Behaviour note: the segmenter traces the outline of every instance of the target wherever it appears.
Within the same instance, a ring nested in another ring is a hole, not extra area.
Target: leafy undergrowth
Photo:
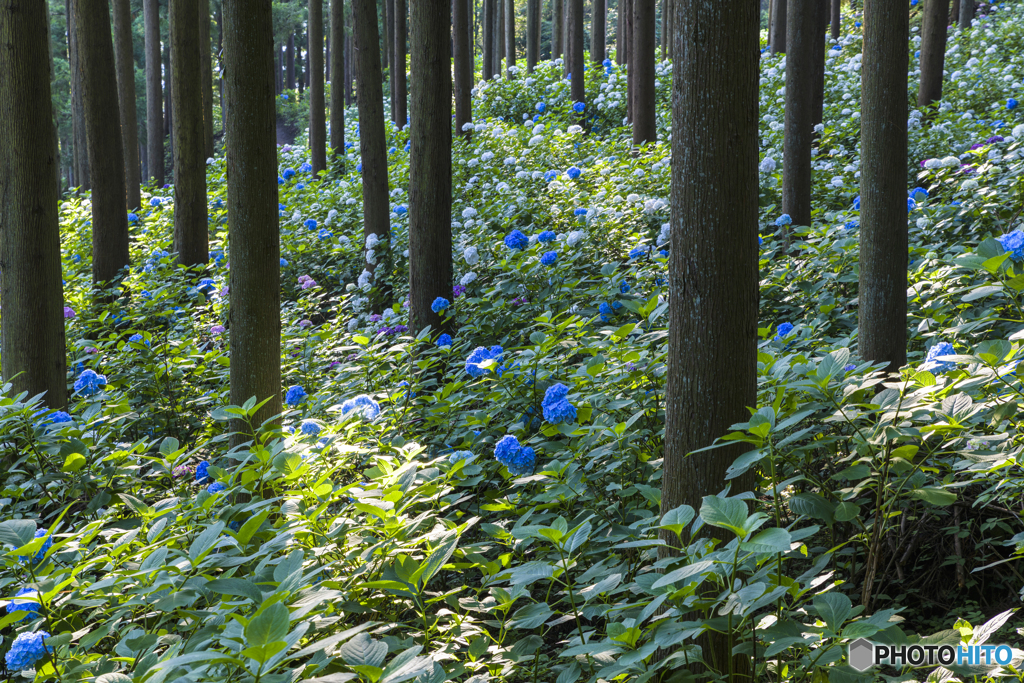
[[[778,236],[784,60],[762,58],[762,221],[759,404],[728,438],[749,444],[729,474],[756,471],[758,490],[708,495],[699,511],[682,506],[659,519],[667,334],[668,146],[660,142],[633,156],[624,117],[625,72],[614,64],[588,73],[588,107],[580,121],[557,63],[477,87],[473,138],[453,150],[457,287],[447,304],[451,336],[406,334],[408,137],[389,125],[393,242],[363,242],[357,150],[319,183],[309,176],[302,146],[281,151],[283,373],[288,391],[283,433],[266,427],[253,445],[229,449],[228,420],[253,416],[256,405],[228,406],[228,250],[223,159],[208,164],[212,262],[202,271],[177,268],[171,256],[173,192],[155,188],[132,223],[132,268],[113,302],[98,304],[89,287],[90,199],[68,197],[62,207],[72,407],[66,415],[41,413],[37,401],[7,394],[0,401],[0,447],[4,464],[0,541],[10,546],[0,576],[9,614],[1,622],[7,676],[66,681],[465,681],[667,681],[702,656],[703,631],[726,633],[739,652],[750,654],[759,680],[979,680],[1012,672],[992,666],[856,671],[846,664],[846,643],[863,636],[881,643],[1019,642],[1011,617],[1022,596],[1021,439],[1024,238],[1021,234],[1024,120],[1015,104],[1024,80],[1024,11],[1013,5],[950,40],[944,103],[908,121],[910,364],[895,382],[856,357],[859,30],[851,16],[828,56],[825,119],[815,156],[815,224],[791,227],[795,247],[785,252]],[[378,316],[362,269],[367,249],[378,259],[391,249],[396,303]],[[659,135],[669,137],[671,64],[658,65]],[[658,561],[661,529],[679,535],[681,555]],[[869,554],[878,559],[873,582],[864,582]],[[706,525],[728,540],[707,541]],[[347,140],[358,139],[353,110]]]

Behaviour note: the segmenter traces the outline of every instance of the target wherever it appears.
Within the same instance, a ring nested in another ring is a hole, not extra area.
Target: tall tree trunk
[[[168,141],[168,152],[171,163],[171,170],[172,174],[176,173],[174,163],[174,153],[175,141],[173,124],[174,112],[173,104],[174,96],[174,88],[172,75],[172,61],[171,40],[168,30],[168,40],[166,44],[165,59],[164,67],[166,94],[164,102],[165,106],[164,119],[165,131]]]
[[[678,0],[675,6],[676,33],[673,102],[671,249],[669,275],[671,296],[665,438],[661,508],[663,513],[685,504],[699,511],[704,496],[712,496],[723,488],[726,469],[744,449],[735,445],[690,456],[727,432],[732,424],[748,419],[747,407],[756,405],[758,294],[758,10],[750,0]],[[720,662],[719,674],[729,668],[737,681],[750,677],[748,655],[732,656],[725,635],[712,635],[703,641],[705,661]],[[679,538],[663,529],[660,556],[672,555]],[[747,492],[752,484],[749,475],[733,480],[733,493]]]
[[[572,60],[572,47],[571,43],[572,37],[571,23],[570,19],[571,11],[570,6],[571,0],[564,0],[563,4],[564,8],[563,19],[563,43],[565,52],[564,67],[564,72],[567,76],[570,72],[570,67]]]
[[[109,6],[106,0],[72,0],[76,28],[87,146],[92,185],[92,231],[93,235],[92,272],[94,284],[113,282],[122,268],[129,264],[129,249],[123,145],[120,131],[118,99],[110,21]]]
[[[606,37],[607,13],[606,0],[592,0],[591,52],[591,61],[596,64],[602,64],[606,56]],[[652,9],[652,15],[657,10]]]
[[[286,61],[285,70],[285,88],[291,90],[296,88],[295,77],[295,45],[294,34],[289,34],[286,46],[285,61]]]
[[[490,80],[494,72],[494,65],[493,61],[494,51],[494,38],[493,23],[494,4],[499,0],[482,0],[483,5],[482,18],[483,41],[482,70],[482,80]]]
[[[632,122],[633,116],[635,78],[636,74],[633,65],[634,17],[634,0],[619,0],[622,4],[622,10],[620,14],[623,22],[624,46],[624,56],[627,67],[627,120]]]
[[[502,0],[497,0],[494,18],[495,22],[496,48],[495,61],[495,75],[500,77],[504,69],[502,61],[505,56],[506,49],[505,32],[505,2]]]
[[[411,105],[409,205],[410,296],[410,320],[412,329],[417,332],[429,325],[435,334],[443,328],[443,318],[430,309],[437,296],[452,300],[452,235],[451,231],[452,163],[451,111],[452,89],[449,44],[450,27],[447,23],[450,0],[412,0],[412,32],[411,67],[414,75]]]
[[[839,40],[841,33],[841,4],[842,0],[831,0],[831,38],[834,40]]]
[[[584,0],[566,0],[570,9],[569,20],[571,35],[569,43],[570,50],[571,90],[572,103],[586,103],[585,82],[585,74],[586,70],[584,46]]]
[[[273,77],[273,21],[271,0],[223,0],[225,31],[225,73],[228,102],[233,114],[227,121],[228,212],[230,233],[230,337],[232,356],[230,369],[231,401],[240,406],[254,396],[258,402],[269,399],[253,420],[256,425],[281,413],[280,262],[275,101]],[[238,421],[232,427],[241,435],[234,438],[236,442],[243,440],[246,426]]]
[[[472,53],[470,47],[470,8],[465,0],[456,0],[453,4],[452,16],[453,40],[455,118],[455,130],[469,140],[473,131],[464,129],[472,120],[472,106],[473,70]]]
[[[326,56],[324,60],[325,74],[325,78],[326,82],[331,83],[332,81],[331,75],[332,71],[331,48],[332,42],[330,27],[328,27],[325,36],[325,50]],[[331,21],[329,17],[327,21]]]
[[[163,105],[159,5],[159,0],[143,0],[146,62],[147,134],[147,156],[149,176],[159,188],[165,183]]]
[[[386,48],[383,54],[382,70],[388,70],[390,62],[392,66],[389,72],[389,81],[390,114],[392,122],[397,125],[398,121],[396,111],[397,96],[396,91],[397,82],[395,76],[395,70],[393,66],[395,53],[395,27],[394,0],[385,0],[384,7],[385,30],[384,35],[386,43]]]
[[[327,169],[326,146],[327,148],[325,91],[323,17],[323,0],[309,0],[307,28],[310,82],[309,105],[309,140],[312,170],[314,177]]]
[[[208,260],[208,222],[206,190],[205,140],[200,49],[199,0],[171,0],[169,10],[172,61],[171,86],[174,109],[174,164],[175,172],[174,249],[178,254],[178,262],[186,266],[205,265]]]
[[[655,99],[656,7],[654,3],[641,0],[633,3],[633,50],[629,70],[634,73],[633,102],[633,144],[637,146],[657,140]]]
[[[908,5],[887,0],[865,0],[861,112],[861,204],[859,298],[859,353],[862,360],[889,363],[888,370],[895,371],[906,363],[908,238],[907,221],[906,163],[908,148],[907,128],[903,123],[908,117],[907,87],[909,23]]]
[[[823,123],[825,74],[825,61],[827,53],[827,43],[824,37],[828,34],[829,20],[829,0],[814,0],[815,26],[813,37],[812,63],[813,67],[812,102],[812,120],[814,125]],[[817,139],[816,132],[813,139]]]
[[[511,67],[515,66],[516,62],[515,14],[515,0],[504,0],[505,7],[504,12],[504,30],[505,58],[506,62],[504,74],[506,78],[511,78]]]
[[[395,106],[396,124],[400,130],[405,128],[408,120],[407,46],[408,26],[408,9],[406,0],[395,0],[395,45],[394,62],[392,69],[394,75],[396,102]]]
[[[275,44],[274,56],[275,60],[274,70],[275,74],[275,95],[280,95],[284,89],[283,66],[283,47],[279,44]]]
[[[540,0],[527,0],[527,72],[531,74],[539,61],[540,49],[540,40],[541,4]]]
[[[961,29],[966,29],[971,27],[975,13],[975,0],[960,0],[959,27]]]
[[[663,23],[662,27],[663,35],[663,59],[672,59],[673,53],[673,34],[674,0],[664,0]]]
[[[346,70],[344,45],[346,40],[345,21],[345,9],[344,0],[331,0],[331,41],[334,45],[334,50],[331,54],[331,70],[336,80],[332,81],[331,96],[330,140],[332,149],[344,168],[345,154],[345,78]]]
[[[295,41],[295,71],[296,85],[300,100],[307,84],[306,77],[306,73],[308,69],[306,62],[302,55],[302,46],[301,35]]]
[[[85,123],[85,114],[82,95],[81,69],[79,63],[79,48],[77,36],[77,27],[71,5],[71,0],[67,0],[67,13],[69,52],[69,63],[71,70],[72,123],[74,142],[74,163],[76,183],[81,190],[86,191],[91,190]]]
[[[949,11],[949,0],[925,0],[920,59],[921,69],[918,99],[918,106],[923,109],[942,99],[944,65],[947,37],[947,22]]]
[[[66,408],[66,356],[59,226],[59,158],[56,143],[51,94],[50,40],[47,4],[39,2],[7,3],[0,5],[0,127],[0,247],[0,353],[3,381],[12,383],[14,395],[25,392],[31,397],[44,392],[43,402],[52,409]]]
[[[214,158],[213,91],[212,54],[210,0],[200,0],[198,13],[199,29],[200,65],[202,83],[201,88],[202,98],[204,154],[206,158]]]
[[[954,24],[958,23],[960,14],[960,4],[961,0],[953,0],[950,13],[949,24],[950,26]]]
[[[551,43],[552,41],[551,56],[552,60],[557,59],[563,55],[565,50],[563,38],[564,32],[564,11],[563,0],[551,0],[552,14]]]
[[[376,235],[379,241],[376,251],[376,264],[366,261],[364,268],[370,273],[377,292],[373,306],[375,313],[390,304],[392,298],[391,285],[386,279],[391,270],[390,219],[389,193],[380,55],[378,49],[378,30],[376,0],[352,0],[354,47],[358,82],[357,95],[360,126],[360,146],[362,162],[362,188],[364,212],[364,236]],[[378,271],[384,275],[379,280],[375,277]]]
[[[355,78],[356,63],[352,31],[348,30],[345,37],[345,47],[346,51],[345,60],[345,102],[347,107],[352,106],[355,102],[354,84]],[[351,29],[352,25],[352,21],[351,8],[346,13],[346,25]]]
[[[136,113],[134,52],[132,40],[130,0],[113,0],[113,29],[115,40],[115,60],[116,64],[121,134],[124,151],[124,162],[126,186],[126,204],[128,211],[141,207],[140,174],[140,162],[138,150],[138,131]]]
[[[773,14],[770,20],[770,39],[772,54],[785,53],[787,49],[787,38],[788,34],[787,25],[788,0],[775,0],[773,7]]]
[[[786,78],[786,89],[782,212],[791,216],[795,225],[808,227],[811,223],[811,154],[813,131],[813,107],[814,61],[816,57],[817,15],[816,6],[819,0],[788,0]]]

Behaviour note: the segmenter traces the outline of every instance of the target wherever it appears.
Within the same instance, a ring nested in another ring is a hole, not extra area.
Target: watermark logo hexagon
[[[850,666],[856,670],[862,672],[868,670],[873,664],[873,646],[871,642],[864,638],[859,638],[849,643],[848,656],[848,661]]]

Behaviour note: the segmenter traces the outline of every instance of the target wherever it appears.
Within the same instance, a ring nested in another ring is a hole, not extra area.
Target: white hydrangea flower
[[[1019,139],[1024,135],[1024,123],[1015,127],[1012,131],[1012,136]]]
[[[832,185],[837,188],[841,188],[844,184],[844,180],[842,176],[835,176],[830,181]]]
[[[960,159],[955,156],[948,156],[941,160],[943,167],[958,167],[960,164]]]
[[[477,275],[474,271],[469,271],[460,279],[460,283],[462,286],[466,286],[473,282],[477,279]]]
[[[566,240],[566,244],[571,247],[574,246],[582,240],[586,235],[585,231],[579,230],[573,230],[567,235]]]
[[[973,179],[968,179],[963,182],[961,186],[961,190],[967,191],[977,189],[979,185],[978,181]]]
[[[350,332],[354,332],[358,327],[358,319],[352,318],[346,325],[347,330]]]
[[[775,161],[772,157],[767,157],[760,163],[759,170],[763,173],[770,173],[774,172],[777,166]]]
[[[482,162],[487,162],[491,161],[494,157],[493,153],[488,151],[488,152],[483,153],[480,158]]]
[[[916,224],[919,229],[924,229],[928,227],[932,222],[926,217],[922,217],[916,220]]]
[[[463,257],[467,264],[472,266],[477,264],[479,261],[479,253],[477,247],[473,246],[469,246],[464,250]]]
[[[380,240],[376,233],[372,233],[366,236],[365,247],[367,249],[374,249],[380,242]]]
[[[540,135],[536,135],[531,137],[527,144],[531,147],[536,146],[544,142],[544,137]]]
[[[671,227],[670,223],[664,223],[661,227],[656,243],[657,246],[660,247],[669,243],[671,231]]]
[[[375,253],[375,250],[371,249],[367,249],[365,254],[365,258],[367,263],[374,265],[376,265],[377,261]]]

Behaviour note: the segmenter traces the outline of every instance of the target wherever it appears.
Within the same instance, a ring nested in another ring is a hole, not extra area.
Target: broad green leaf
[[[730,530],[742,539],[746,534],[745,527],[748,515],[748,510],[745,502],[737,498],[722,498],[715,496],[705,496],[700,511],[701,518],[709,525]]]
[[[957,498],[955,493],[940,488],[930,487],[925,487],[909,491],[911,497],[916,498],[937,506],[947,506],[956,502]]]
[[[852,611],[852,602],[845,594],[835,591],[831,591],[826,593],[815,595],[813,599],[813,604],[819,615],[833,633],[838,633],[845,621],[849,618]]]
[[[338,653],[349,666],[364,665],[379,668],[388,654],[388,647],[386,643],[374,640],[368,633],[361,632],[346,642],[338,649]]]
[[[246,645],[254,647],[261,647],[283,640],[288,633],[290,618],[288,609],[281,602],[276,602],[265,609],[248,623],[244,630]]]
[[[72,473],[81,470],[87,463],[85,457],[78,453],[72,453],[67,455],[62,467],[62,471]]]

